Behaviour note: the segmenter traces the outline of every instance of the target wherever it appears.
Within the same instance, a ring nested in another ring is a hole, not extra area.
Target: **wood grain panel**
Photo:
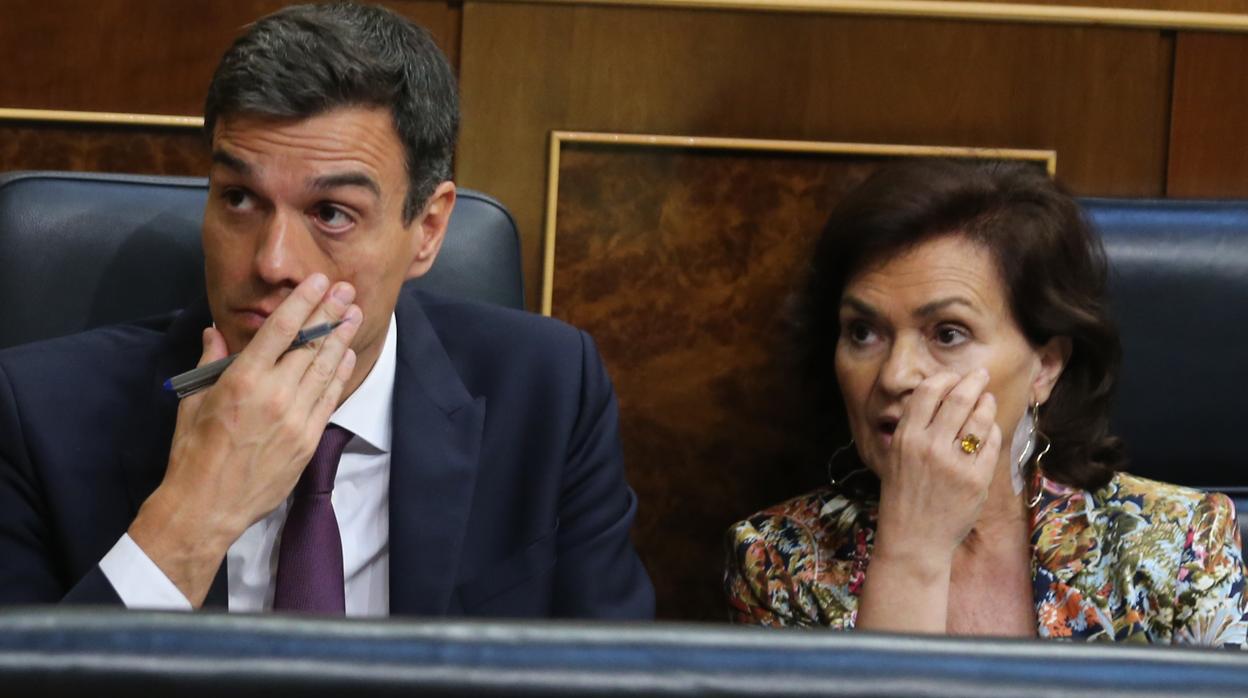
[[[165,0],[4,0],[0,30],[0,45],[5,47],[4,79],[0,81],[0,107],[201,115],[205,89],[220,57],[246,24],[283,6],[295,3],[290,0],[215,0],[211,3],[173,2]],[[384,3],[426,27],[457,66],[460,11],[458,4],[440,0],[391,0]]]
[[[746,11],[859,16],[927,18],[931,19],[1142,28],[1165,30],[1248,32],[1248,17],[1242,12],[1243,0],[1123,0],[1119,2],[1085,2],[1054,0],[1000,0],[996,1],[924,0],[478,0],[482,2],[579,5],[703,10],[708,11]]]
[[[198,130],[89,126],[16,122],[0,122],[0,172],[15,170],[60,170],[205,176],[210,164],[209,152]]]
[[[1175,61],[1173,111],[1169,143],[1170,151],[1167,187],[1167,194],[1176,197],[1248,197],[1248,69],[1248,36],[1183,33],[1178,36]]]
[[[1248,13],[1248,0],[1102,0],[1098,2],[1091,0],[992,0],[992,2],[1010,4],[1025,4],[1064,7],[1081,7],[1119,9],[1132,9],[1187,12]],[[963,0],[939,0],[943,2],[960,2]]]
[[[1080,194],[1159,196],[1164,184],[1172,38],[1156,31],[737,12],[479,3],[464,4],[461,74],[464,114],[457,169],[460,182],[496,195],[513,210],[522,231],[528,299],[537,306],[547,135],[557,129],[844,141],[1057,149],[1061,180]]]

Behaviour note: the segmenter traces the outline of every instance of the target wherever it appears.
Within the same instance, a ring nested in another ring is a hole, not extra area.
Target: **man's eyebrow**
[[[249,175],[252,173],[252,168],[249,164],[221,149],[215,149],[212,154],[212,162],[228,168],[240,174]]]
[[[962,305],[972,310],[978,309],[973,303],[965,298],[958,296],[952,296],[927,303],[917,309],[913,314],[917,317],[928,317],[952,305]]]
[[[361,187],[369,190],[377,197],[381,197],[381,190],[379,185],[372,177],[360,172],[349,172],[345,173],[325,175],[315,178],[312,182],[312,188],[319,190],[324,190],[347,186]]]

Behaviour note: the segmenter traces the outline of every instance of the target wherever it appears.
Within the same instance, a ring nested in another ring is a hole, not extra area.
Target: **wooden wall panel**
[[[1173,111],[1169,143],[1170,151],[1166,194],[1176,197],[1248,197],[1248,35],[1182,33],[1178,36],[1175,61]]]
[[[514,213],[522,231],[528,299],[537,307],[548,132],[556,129],[920,144],[1057,149],[1059,177],[1080,194],[1156,196],[1163,194],[1173,38],[1159,31],[811,15],[467,2],[464,8],[461,67],[464,119],[458,155],[458,181],[498,196]]]
[[[1098,2],[1091,0],[992,0],[996,2],[1010,4],[1028,4],[1067,7],[1071,6],[1101,8],[1151,10],[1185,12],[1237,13],[1248,13],[1248,0],[1102,0]],[[944,2],[959,2],[963,0],[940,0]]]
[[[199,130],[40,124],[0,121],[0,172],[15,170],[60,170],[201,176],[206,175],[210,164],[209,152]]]
[[[206,87],[219,58],[246,24],[283,6],[295,3],[290,0],[214,0],[210,4],[161,0],[4,0],[3,19],[0,23],[0,45],[5,47],[4,79],[0,81],[0,107],[200,115]],[[458,57],[460,9],[447,1],[393,0],[384,3],[427,27],[455,65]]]

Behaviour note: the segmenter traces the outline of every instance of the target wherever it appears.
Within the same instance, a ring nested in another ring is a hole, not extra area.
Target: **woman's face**
[[[1000,464],[1008,463],[1013,429],[1032,401],[1046,402],[1064,364],[1070,343],[1056,338],[1040,349],[1030,345],[1013,319],[1007,294],[989,250],[957,233],[935,238],[905,252],[852,274],[843,292],[839,310],[840,335],[835,354],[835,368],[858,452],[868,467],[876,468],[891,445],[893,431],[906,402],[921,381],[943,371],[963,376],[980,367],[989,370],[988,391],[998,403],[996,420],[1004,437]]]

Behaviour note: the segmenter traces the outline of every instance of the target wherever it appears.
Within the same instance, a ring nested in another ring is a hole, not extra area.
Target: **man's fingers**
[[[312,407],[308,422],[310,426],[320,427],[316,432],[318,439],[320,433],[337,407],[346,385],[353,373],[356,362],[356,356],[354,350],[348,349],[342,355],[331,379],[322,392],[316,397]]]
[[[333,285],[323,300],[306,320],[304,327],[311,327],[326,323],[333,323],[345,319],[350,308],[357,308],[351,304],[355,297],[355,289],[350,283],[340,282]],[[299,381],[305,374],[319,352],[327,345],[333,345],[332,335],[306,345],[298,350],[290,352],[278,360],[278,371],[284,380]],[[343,326],[339,326],[336,331],[341,331]],[[338,357],[334,357],[335,363]]]
[[[203,366],[226,357],[228,354],[228,348],[224,337],[221,332],[214,327],[210,327],[205,328],[202,335],[203,349],[197,366]]]
[[[270,365],[274,364],[289,347],[299,331],[306,326],[315,309],[321,304],[330,281],[324,274],[314,273],[302,281],[267,318],[240,357]]]
[[[345,319],[346,314],[355,299],[356,292],[353,286],[346,282],[336,282],[330,289],[329,293],[306,320],[304,327],[309,327],[325,323],[332,323]]]
[[[344,356],[348,353],[354,354],[349,347],[362,321],[362,312],[358,306],[351,305],[344,315],[344,322],[320,342],[300,381],[294,409],[313,410],[318,398],[330,388],[335,380]]]
[[[198,368],[228,356],[228,348],[224,336],[214,327],[208,326],[202,333],[201,339],[203,347],[197,366]],[[180,400],[178,409],[179,415],[183,413],[194,413],[206,395],[204,390]]]

